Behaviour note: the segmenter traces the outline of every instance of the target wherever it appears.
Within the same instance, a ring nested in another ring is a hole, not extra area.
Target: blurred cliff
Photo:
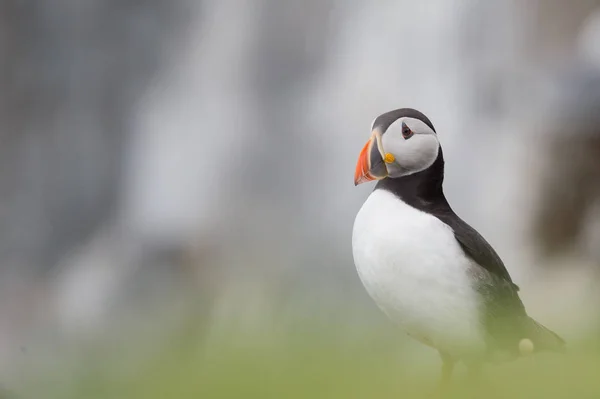
[[[154,335],[188,326],[203,340],[219,322],[262,329],[283,315],[321,313],[358,323],[380,318],[358,283],[351,258],[350,239],[354,216],[371,187],[352,187],[354,164],[372,118],[387,109],[410,105],[430,115],[440,134],[447,159],[447,194],[456,210],[494,245],[525,292],[524,299],[547,318],[559,320],[584,301],[579,295],[568,301],[551,293],[558,287],[576,293],[592,268],[571,267],[577,261],[600,264],[598,214],[600,67],[598,1],[505,1],[447,0],[382,2],[323,0],[284,2],[275,0],[235,1],[86,1],[50,0],[40,3],[6,0],[0,6],[0,318],[0,377],[44,363],[42,352],[51,364],[54,351],[76,355],[80,344],[120,337],[129,329],[142,330],[146,340],[158,339]],[[542,253],[555,259],[563,248],[576,248],[559,262],[562,272],[550,286]]]

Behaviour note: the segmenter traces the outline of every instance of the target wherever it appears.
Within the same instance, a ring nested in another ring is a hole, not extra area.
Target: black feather
[[[407,117],[421,120],[423,122],[431,128],[435,133],[435,129],[431,121],[421,112],[411,108],[402,108],[387,112],[377,117],[373,123],[372,129],[379,128],[383,133],[388,129],[390,125],[400,118]]]

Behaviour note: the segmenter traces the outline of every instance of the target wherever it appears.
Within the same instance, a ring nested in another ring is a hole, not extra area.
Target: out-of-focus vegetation
[[[25,397],[106,399],[113,398],[143,399],[156,398],[414,398],[430,397],[435,393],[441,364],[433,351],[407,340],[395,328],[368,329],[351,337],[335,333],[344,329],[321,322],[308,322],[304,320],[276,331],[242,334],[234,330],[215,331],[205,344],[198,345],[197,327],[172,335],[171,344],[157,351],[152,342],[129,341],[125,346],[106,347],[89,354],[66,379],[60,366],[33,385]],[[597,337],[570,343],[568,353],[563,355],[545,353],[513,362],[486,366],[483,380],[478,389],[473,387],[463,366],[457,367],[449,397],[504,398],[553,398],[600,398],[600,341]]]

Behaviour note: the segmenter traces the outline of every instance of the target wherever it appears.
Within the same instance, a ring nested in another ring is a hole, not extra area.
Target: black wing
[[[507,282],[514,290],[518,291],[519,287],[513,282],[507,269],[499,256],[487,241],[473,228],[452,212],[436,216],[453,229],[456,238],[466,255],[487,271]]]
[[[477,290],[483,295],[485,306],[483,316],[483,321],[485,328],[489,335],[487,341],[489,347],[506,349],[513,353],[517,353],[519,340],[523,338],[525,330],[530,323],[523,304],[518,295],[519,288],[512,280],[504,264],[498,255],[488,242],[474,229],[452,212],[449,212],[437,217],[451,227],[458,242],[467,256],[471,258],[481,269],[472,271]]]

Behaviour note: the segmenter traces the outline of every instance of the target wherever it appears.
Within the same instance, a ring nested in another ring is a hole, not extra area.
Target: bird
[[[442,364],[439,388],[448,387],[456,364],[461,361],[472,375],[478,375],[483,364],[512,360],[543,351],[564,352],[566,345],[564,339],[529,316],[519,296],[519,288],[513,281],[499,255],[483,237],[453,211],[443,191],[445,161],[437,132],[429,118],[414,108],[400,108],[381,114],[372,122],[370,138],[360,152],[354,179],[354,186],[372,181],[378,182],[357,213],[352,230],[352,252],[358,275],[367,292],[381,310],[409,336],[439,352]]]

